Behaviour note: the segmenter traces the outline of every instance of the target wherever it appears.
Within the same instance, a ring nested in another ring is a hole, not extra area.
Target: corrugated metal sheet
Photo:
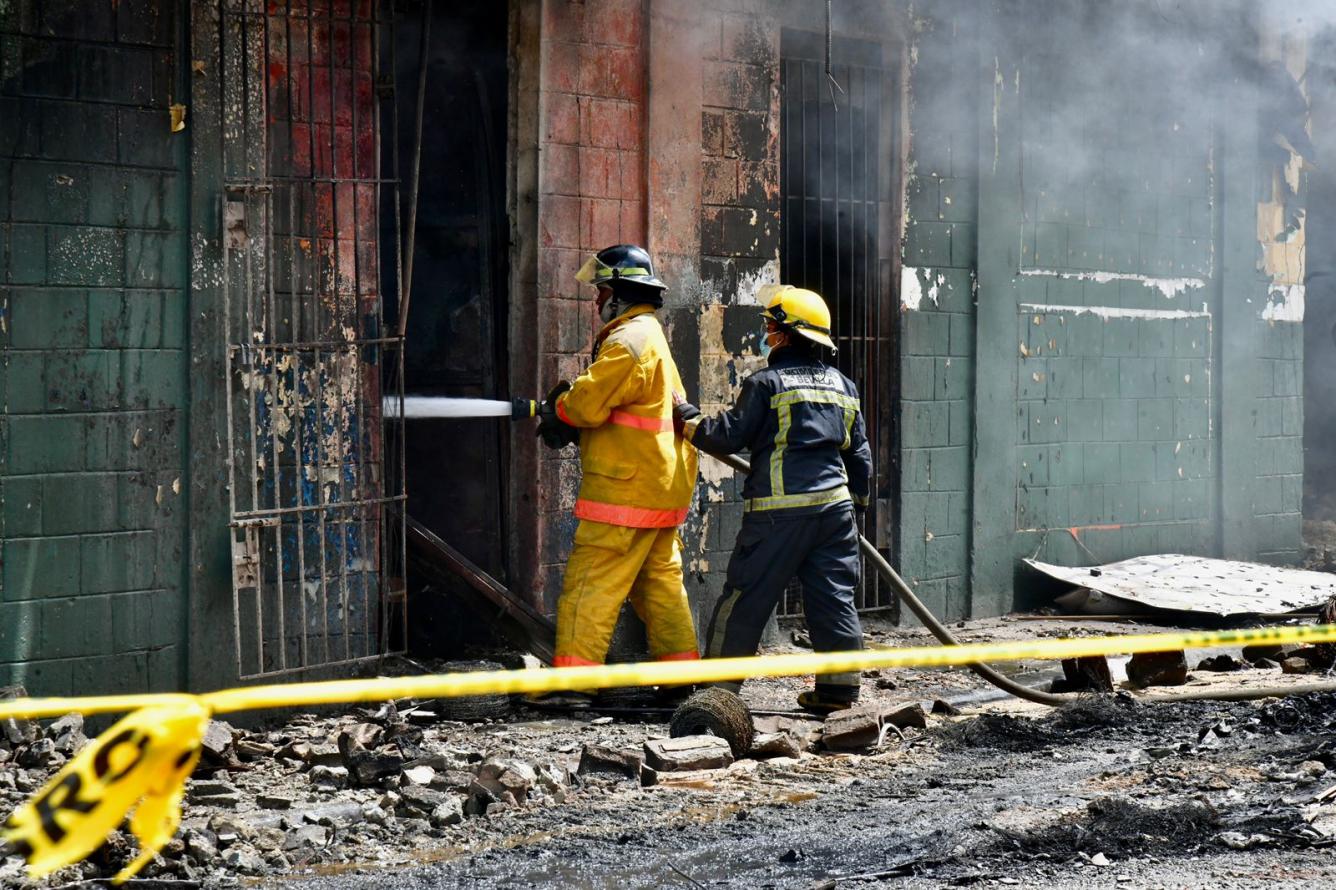
[[[1026,558],[1026,564],[1052,578],[1146,607],[1212,614],[1222,616],[1256,613],[1280,613],[1318,606],[1336,594],[1336,574],[1323,573],[1243,562],[1175,554],[1164,554],[1139,557],[1097,567],[1061,567]]]

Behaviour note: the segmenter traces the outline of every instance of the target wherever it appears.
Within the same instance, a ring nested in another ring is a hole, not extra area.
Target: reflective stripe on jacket
[[[701,451],[725,453],[750,452],[751,469],[743,488],[744,510],[753,511],[818,512],[853,501],[866,506],[870,493],[872,463],[856,385],[839,371],[791,347],[773,351],[769,366],[745,379],[736,404],[718,417],[694,419],[686,424],[686,435]]]
[[[557,413],[566,423],[582,429],[580,440],[582,480],[574,512],[576,518],[615,525],[642,528],[674,527],[683,521],[692,498],[697,470],[696,450],[675,434],[672,420],[673,392],[682,392],[682,384],[661,326],[649,305],[638,305],[606,325],[597,337],[594,362],[557,401]]]

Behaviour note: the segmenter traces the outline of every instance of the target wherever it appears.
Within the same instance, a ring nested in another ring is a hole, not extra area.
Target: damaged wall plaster
[[[1181,277],[1177,278],[1157,277],[1134,273],[1127,273],[1096,271],[1092,272],[1069,272],[1046,269],[1027,269],[1020,270],[1019,274],[1023,276],[1037,276],[1089,281],[1101,284],[1118,281],[1138,282],[1150,289],[1158,290],[1166,299],[1172,299],[1190,289],[1200,289],[1206,286],[1205,279],[1193,277]]]

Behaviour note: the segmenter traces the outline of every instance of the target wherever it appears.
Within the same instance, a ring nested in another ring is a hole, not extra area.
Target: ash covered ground
[[[457,704],[412,701],[323,715],[287,715],[271,725],[213,727],[204,766],[190,782],[182,832],[144,872],[141,886],[359,888],[471,886],[522,887],[679,887],[986,886],[1088,887],[1310,885],[1336,875],[1328,835],[1336,835],[1336,695],[1312,694],[1256,703],[1146,704],[1125,693],[1084,697],[1057,711],[994,696],[967,670],[870,672],[864,679],[864,699],[879,714],[918,704],[924,713],[837,752],[817,720],[758,717],[767,749],[723,768],[657,773],[657,784],[645,788],[638,769],[645,743],[668,736],[667,714],[639,718],[536,712],[499,699]],[[83,741],[77,718],[42,726],[7,725],[0,788],[7,809],[27,798]],[[969,640],[1143,631],[1124,623],[1000,619],[973,623],[959,632]],[[44,886],[94,885],[130,859],[134,845],[120,834],[89,860],[43,881]],[[1185,689],[1260,686],[1320,679],[1283,674],[1273,661],[1225,672],[1193,671]],[[790,710],[804,678],[749,683],[745,696],[756,710]],[[872,643],[926,644],[922,631],[872,629]],[[20,861],[11,857],[0,872],[0,885],[24,886]],[[1034,680],[1050,667],[1033,663],[1017,675]],[[1192,667],[1204,658],[1238,651],[1188,653]],[[937,705],[936,699],[956,702],[963,714]]]

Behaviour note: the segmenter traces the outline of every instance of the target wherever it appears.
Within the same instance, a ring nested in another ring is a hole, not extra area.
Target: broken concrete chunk
[[[637,778],[644,758],[639,752],[622,750],[596,745],[585,744],[582,749],[577,774],[584,776],[593,774],[616,775],[628,778]]]
[[[1232,672],[1242,670],[1245,666],[1243,662],[1226,653],[1203,659],[1199,663],[1196,670],[1207,672]]]
[[[674,771],[716,769],[727,767],[733,762],[732,749],[727,741],[711,735],[699,735],[665,739],[650,740],[644,743],[645,764],[658,773]]]
[[[187,786],[187,799],[192,803],[211,806],[224,807],[234,807],[240,804],[241,794],[237,787],[225,781],[196,779],[189,782]]]
[[[435,790],[463,792],[474,780],[474,773],[463,770],[449,770],[436,773],[428,785]]]
[[[295,800],[292,796],[273,793],[259,793],[256,798],[256,802],[259,807],[263,809],[278,810],[286,810],[291,808]]]
[[[207,862],[217,857],[218,853],[218,838],[212,831],[192,829],[185,832],[182,838],[186,850],[198,860],[202,862]]]
[[[932,701],[931,712],[936,715],[947,716],[960,716],[963,712],[950,702],[944,699],[936,699]]]
[[[882,725],[890,725],[899,728],[926,728],[927,724],[926,715],[921,705],[916,702],[895,706],[882,710],[879,716]]]
[[[228,749],[232,748],[235,732],[234,728],[224,721],[210,720],[207,727],[201,743],[204,753],[212,756],[219,760],[225,759]]]
[[[1065,677],[1052,683],[1051,691],[1060,693],[1067,692],[1112,692],[1114,687],[1111,673],[1105,656],[1090,656],[1086,657],[1062,660],[1061,664]]]
[[[1283,652],[1283,646],[1275,644],[1255,644],[1242,647],[1242,658],[1247,661],[1255,662],[1261,659],[1267,659],[1278,662]]]
[[[353,785],[365,787],[379,785],[382,781],[396,776],[402,771],[404,760],[399,755],[388,752],[375,752],[364,750],[359,750],[351,753],[345,760],[345,765]]]
[[[1312,672],[1313,668],[1311,663],[1307,659],[1296,656],[1292,656],[1284,659],[1280,664],[1282,672],[1288,674],[1306,674]]]
[[[87,741],[84,731],[84,720],[81,714],[74,713],[63,716],[52,723],[46,730],[46,736],[53,741],[57,752],[67,756],[72,755],[78,751]]]
[[[1127,664],[1128,680],[1136,687],[1184,685],[1187,679],[1187,665],[1185,654],[1182,650],[1167,652],[1135,653]]]
[[[849,751],[871,747],[880,740],[881,723],[878,711],[868,707],[858,707],[835,712],[827,717],[823,725],[822,741],[828,749]]]
[[[38,738],[19,751],[17,758],[18,764],[24,767],[35,769],[56,765],[55,760],[60,756],[56,750],[55,742],[48,738]]]
[[[312,785],[325,789],[329,789],[346,787],[349,781],[349,771],[345,767],[317,765],[311,768],[308,774],[308,778]]]
[[[787,732],[778,732],[755,735],[748,756],[755,759],[766,759],[774,757],[786,757],[797,758],[801,752],[801,748],[796,738]]]
[[[257,875],[265,871],[265,861],[255,850],[245,846],[239,845],[228,850],[223,859],[225,865],[229,868],[244,874]]]
[[[217,814],[208,821],[208,828],[213,832],[219,846],[226,847],[238,841],[252,840],[256,835],[256,830],[248,821],[229,814]]]
[[[248,761],[276,756],[276,747],[271,744],[250,739],[242,739],[234,742],[234,750],[241,762]]]
[[[444,792],[435,791],[421,786],[406,786],[401,789],[399,809],[405,814],[410,815],[429,816],[438,807],[448,802],[452,797]]]
[[[385,731],[381,726],[369,723],[355,725],[339,733],[338,740],[339,751],[346,755],[348,751],[359,749],[372,749],[379,745],[384,735]]]
[[[537,781],[537,775],[531,766],[519,760],[495,760],[486,762],[478,769],[477,782],[499,797],[504,793],[509,792],[517,802],[525,800],[529,791]]]
[[[283,844],[283,850],[317,849],[328,845],[330,834],[326,827],[319,825],[304,825],[288,833]]]
[[[464,813],[463,800],[455,796],[449,796],[446,800],[433,809],[429,817],[430,824],[438,828],[458,824],[463,821]]]
[[[436,776],[436,770],[429,766],[417,766],[415,767],[405,767],[402,774],[406,784],[417,785],[431,785]]]
[[[36,721],[20,718],[5,718],[0,724],[0,736],[11,745],[18,745],[31,743],[37,739],[40,731]],[[21,685],[0,686],[0,701],[9,701],[14,699],[27,697],[27,692],[25,687]]]

